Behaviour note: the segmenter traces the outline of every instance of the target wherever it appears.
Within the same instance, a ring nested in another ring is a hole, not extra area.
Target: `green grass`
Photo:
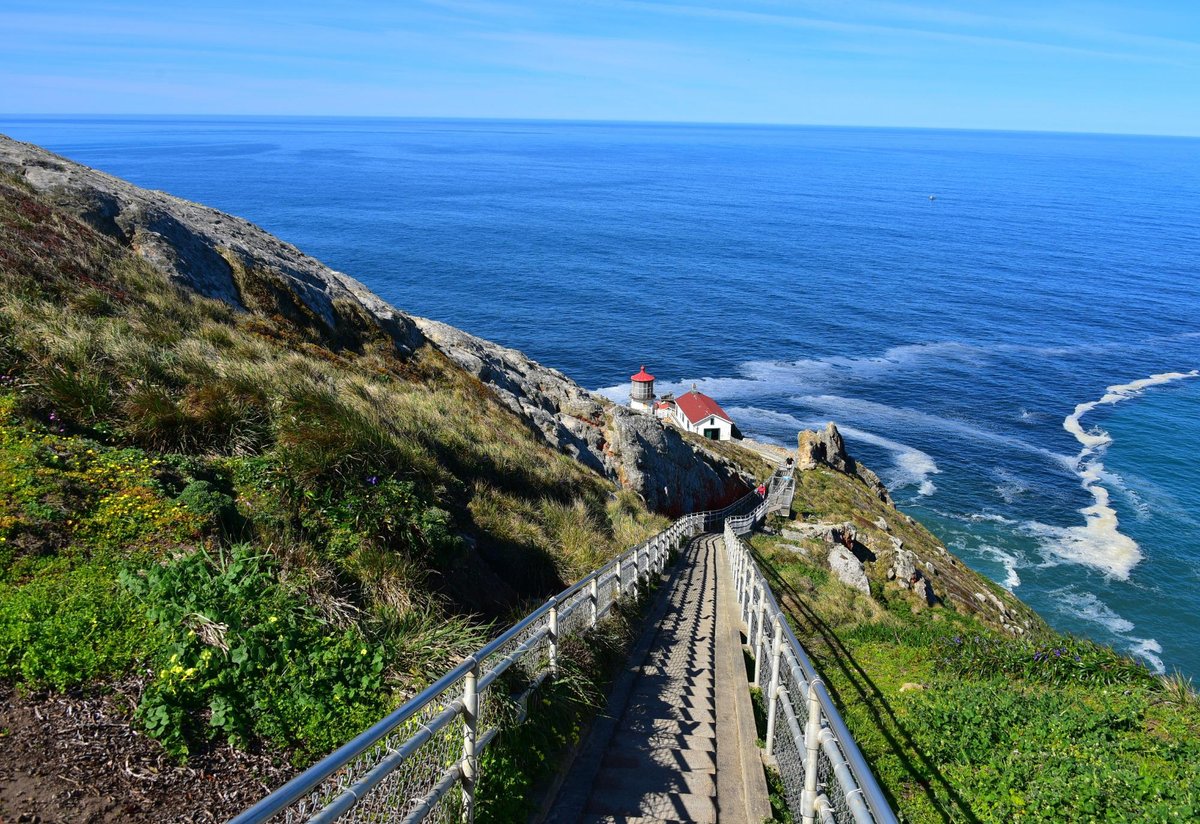
[[[1019,640],[948,608],[914,611],[894,592],[886,603],[872,602],[827,576],[804,557],[779,549],[769,537],[753,540],[762,567],[874,770],[905,821],[1189,821],[1200,815],[1200,708],[1189,685],[1151,675],[1145,667],[1100,645],[1047,631]]]

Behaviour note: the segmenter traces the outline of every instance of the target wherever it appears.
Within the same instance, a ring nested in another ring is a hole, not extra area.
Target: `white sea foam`
[[[1072,457],[1056,453],[1014,437],[1005,435],[955,419],[946,418],[912,409],[881,404],[870,401],[834,395],[805,395],[792,398],[797,402],[815,409],[839,410],[854,413],[857,417],[886,422],[891,426],[908,428],[917,427],[941,432],[972,441],[984,441],[1042,456],[1053,463],[1070,469],[1074,469]]]
[[[1080,510],[1084,518],[1084,525],[1060,528],[1034,523],[1030,525],[1032,531],[1043,539],[1044,549],[1062,560],[1095,567],[1116,578],[1126,580],[1143,556],[1138,544],[1131,538],[1120,532],[1117,514],[1110,504],[1110,492],[1101,482],[1107,476],[1100,458],[1112,441],[1110,434],[1099,427],[1086,431],[1081,420],[1087,413],[1100,406],[1114,404],[1137,397],[1152,387],[1188,378],[1200,377],[1200,369],[1189,372],[1170,372],[1108,387],[1106,392],[1099,400],[1078,404],[1062,425],[1083,447],[1074,460],[1074,469],[1084,487],[1093,497],[1093,504]]]
[[[1114,634],[1122,635],[1134,630],[1134,624],[1117,613],[1091,592],[1079,592],[1073,587],[1066,587],[1050,592],[1059,604],[1077,617],[1103,627]]]
[[[914,447],[859,428],[838,424],[839,431],[848,438],[877,446],[891,453],[894,462],[889,471],[885,472],[887,485],[892,489],[913,486],[917,487],[918,495],[927,496],[936,493],[936,486],[929,477],[941,472],[932,456]],[[804,429],[824,428],[826,421],[818,419],[805,420],[789,414],[753,407],[730,407],[727,411],[737,419],[746,421],[747,425],[767,430],[781,428],[794,432]]]
[[[924,362],[953,360],[974,363],[987,353],[976,347],[954,342],[932,342],[891,347],[878,356],[849,357],[836,356],[820,359],[800,359],[793,361],[752,360],[739,365],[740,376],[669,379],[661,375],[655,386],[657,394],[669,392],[679,394],[692,388],[693,382],[700,391],[715,398],[735,398],[748,400],[765,395],[775,396],[811,390],[815,387],[829,388],[849,377],[861,379],[875,378],[891,372],[919,368]],[[629,383],[622,384],[596,389],[597,393],[619,404],[628,401]]]
[[[1131,650],[1134,655],[1141,657],[1149,662],[1157,674],[1165,674],[1166,668],[1161,657],[1162,647],[1155,639],[1130,639],[1133,643]]]
[[[1012,472],[1002,467],[997,467],[993,471],[999,483],[995,488],[998,495],[1008,504],[1014,503],[1018,497],[1029,490],[1029,486]]]
[[[1001,564],[1005,572],[1005,579],[1001,582],[1003,586],[1012,591],[1022,583],[1017,570],[1021,559],[1016,555],[1000,547],[988,544],[973,546],[970,551],[992,559]]]
[[[1161,658],[1162,648],[1156,639],[1136,637],[1130,634],[1135,628],[1134,624],[1119,614],[1091,592],[1080,592],[1073,587],[1069,586],[1049,592],[1054,597],[1056,608],[1078,618],[1100,626],[1114,636],[1134,655],[1148,662],[1157,673],[1165,673],[1165,667]]]
[[[892,453],[895,464],[889,474],[889,487],[893,489],[916,485],[920,496],[930,496],[936,492],[936,486],[928,476],[941,473],[932,455],[908,445],[852,426],[839,426],[839,431],[847,437],[880,447]]]

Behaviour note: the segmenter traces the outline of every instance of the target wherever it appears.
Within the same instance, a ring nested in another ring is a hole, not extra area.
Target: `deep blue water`
[[[753,436],[791,443],[798,428],[835,419],[855,452],[884,476],[902,506],[927,523],[968,563],[1015,591],[1055,625],[1141,655],[1151,666],[1200,674],[1200,378],[1182,377],[1122,394],[1082,414],[1079,439],[1063,426],[1078,405],[1102,400],[1108,387],[1200,368],[1200,140],[1079,135],[820,128],[346,119],[0,118],[0,130],[119,176],[242,215],[361,280],[398,306],[513,346],[616,398],[641,363],[659,377],[659,391],[699,383]]]

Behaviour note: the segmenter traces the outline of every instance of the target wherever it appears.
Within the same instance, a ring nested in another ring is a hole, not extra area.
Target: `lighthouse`
[[[654,387],[654,376],[646,372],[644,364],[638,373],[631,376],[630,407],[635,410],[648,411],[652,409],[655,400]]]

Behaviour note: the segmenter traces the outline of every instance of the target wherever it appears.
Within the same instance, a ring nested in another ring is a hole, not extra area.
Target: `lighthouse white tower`
[[[644,364],[638,373],[631,376],[630,408],[637,410],[648,411],[652,410],[655,401],[654,386],[654,376],[646,372]]]

